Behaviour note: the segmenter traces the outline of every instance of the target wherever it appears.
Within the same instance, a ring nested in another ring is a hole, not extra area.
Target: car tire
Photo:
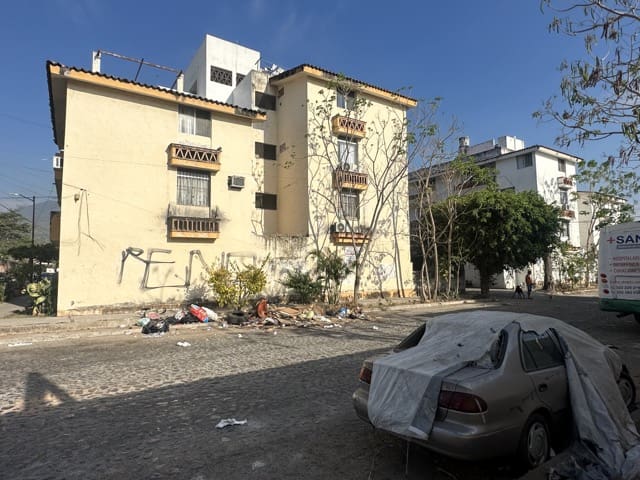
[[[518,466],[524,470],[531,470],[543,464],[549,457],[551,441],[549,426],[546,417],[539,413],[534,413],[527,420],[521,434],[517,455]]]
[[[621,394],[627,409],[631,409],[634,405],[636,400],[636,390],[635,385],[633,380],[627,372],[623,371],[617,383]]]

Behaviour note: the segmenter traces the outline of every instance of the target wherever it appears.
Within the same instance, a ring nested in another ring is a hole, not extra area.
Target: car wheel
[[[635,403],[636,397],[636,392],[635,385],[632,378],[630,376],[626,371],[623,371],[618,382],[618,387],[623,399],[626,406],[629,410]]]
[[[546,418],[541,414],[535,413],[529,417],[523,429],[519,444],[518,455],[518,462],[521,467],[527,470],[530,470],[537,467],[546,461],[549,455],[550,449],[550,436],[548,424]]]

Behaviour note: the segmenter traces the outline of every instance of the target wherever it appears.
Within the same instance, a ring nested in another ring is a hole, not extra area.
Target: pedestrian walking
[[[527,298],[530,299],[531,297],[533,286],[533,281],[531,273],[533,273],[529,269],[525,278],[525,281],[527,289]]]

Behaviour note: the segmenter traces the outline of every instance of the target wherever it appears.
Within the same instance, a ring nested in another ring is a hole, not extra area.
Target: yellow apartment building
[[[307,64],[287,70],[261,67],[259,52],[208,35],[185,73],[178,75],[172,87],[155,86],[100,72],[100,52],[94,52],[92,70],[50,62],[46,63],[54,139],[58,149],[54,170],[60,207],[58,315],[96,313],[134,307],[174,306],[212,297],[205,280],[208,266],[264,264],[269,279],[265,295],[286,294],[280,282],[287,271],[311,269],[310,251],[318,249],[336,251],[349,262],[368,248],[367,261],[362,263],[360,295],[413,295],[409,242],[406,146],[399,148],[405,139],[407,109],[417,106],[414,99]],[[349,294],[355,279],[352,274],[343,285],[343,293]]]

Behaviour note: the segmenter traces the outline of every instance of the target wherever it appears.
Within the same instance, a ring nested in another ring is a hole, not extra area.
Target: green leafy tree
[[[266,285],[266,275],[264,271],[264,267],[268,258],[260,265],[251,265],[241,268],[235,263],[230,263],[229,268],[221,266],[214,266],[209,269],[209,275],[208,282],[212,289],[218,304],[222,307],[230,305],[237,311],[247,306],[249,299],[263,290]]]
[[[8,254],[8,250],[15,247],[26,244],[30,241],[30,231],[31,227],[29,222],[23,217],[14,211],[0,212],[0,257],[4,257]]]
[[[480,272],[481,296],[488,296],[492,277],[507,268],[521,269],[549,254],[558,243],[560,229],[558,209],[546,203],[540,195],[533,191],[519,192],[486,189],[470,193],[461,199],[462,208],[455,229],[462,242],[465,256]]]
[[[293,290],[294,294],[297,296],[300,303],[307,304],[316,301],[322,295],[323,287],[322,282],[313,278],[311,272],[294,271],[286,272],[286,278],[281,283],[289,289]]]
[[[640,49],[638,45],[638,32],[640,28],[640,14],[638,2],[634,0],[541,0],[542,11],[551,11],[554,15],[549,27],[550,31],[573,37],[582,37],[585,47],[585,57],[565,62],[560,66],[563,74],[560,86],[560,97],[555,96],[547,100],[540,111],[533,114],[537,117],[554,119],[563,127],[557,140],[560,145],[567,146],[576,141],[581,145],[588,141],[616,137],[621,140],[619,153],[609,156],[612,162],[617,155],[624,163],[637,156],[640,137],[640,106],[637,100],[640,93]]]
[[[324,250],[315,250],[309,254],[316,259],[316,272],[318,281],[322,283],[322,296],[328,303],[337,304],[341,293],[342,284],[346,278],[352,271],[351,265],[348,264],[337,251]]]

